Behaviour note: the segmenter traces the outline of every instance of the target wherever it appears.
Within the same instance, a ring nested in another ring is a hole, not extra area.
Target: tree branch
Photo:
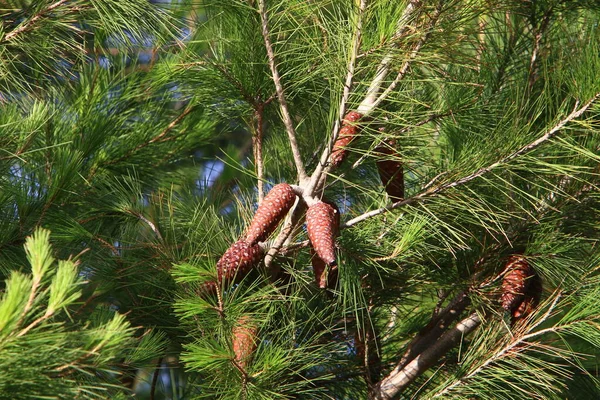
[[[338,118],[334,124],[331,137],[327,146],[323,152],[309,183],[305,190],[307,196],[312,196],[320,184],[321,180],[327,173],[329,169],[327,163],[335,142],[337,140],[342,121],[346,113],[347,103],[349,98],[352,85],[354,78],[356,59],[359,51],[362,38],[362,28],[363,16],[367,5],[365,0],[361,0],[360,3],[352,47],[350,54],[350,58],[348,62],[348,70],[345,81],[342,97],[340,102]]]
[[[400,361],[392,373],[399,373],[410,362],[435,342],[450,325],[455,321],[471,302],[467,291],[462,291],[442,310],[438,314],[433,316],[432,320],[418,333],[408,346]]]
[[[561,296],[559,291],[556,296],[549,306],[548,310],[546,312],[539,320],[536,324],[530,325],[527,331],[529,333],[516,336],[513,337],[511,341],[496,352],[478,367],[468,374],[455,382],[441,391],[437,393],[432,397],[440,397],[455,387],[462,384],[467,380],[477,374],[486,367],[504,356],[516,347],[530,339],[547,333],[554,332],[558,329],[555,325],[535,332],[531,332],[534,329],[550,317]]]
[[[535,21],[533,21],[534,25],[533,27],[534,33],[532,53],[530,58],[529,77],[528,76],[529,89],[531,89],[535,83],[537,79],[537,56],[539,52],[540,43],[545,32],[549,25],[550,19],[553,13],[553,7],[550,7],[544,14],[541,24],[539,28],[535,26]],[[536,7],[535,6],[532,2],[532,7]]]
[[[437,341],[416,357],[402,369],[398,371],[394,370],[377,385],[371,395],[371,399],[391,399],[403,390],[421,374],[428,369],[445,354],[465,337],[477,328],[482,321],[476,311],[461,321],[453,328],[444,333]]]
[[[577,101],[574,110],[545,133],[537,139],[531,142],[512,153],[485,167],[481,168],[473,173],[455,181],[445,183],[438,186],[426,185],[427,189],[413,196],[381,208],[367,212],[348,221],[341,226],[342,229],[350,227],[358,223],[373,217],[403,206],[419,202],[427,198],[438,194],[447,190],[467,183],[509,162],[534,150],[558,134],[558,133],[566,124],[579,117],[600,97],[600,92],[595,94],[592,98],[579,108],[579,101]]]
[[[275,85],[278,99],[284,123],[290,144],[300,183],[306,181],[307,177],[300,151],[296,138],[296,133],[288,107],[280,76],[275,61],[275,57],[273,47],[269,35],[268,16],[266,6],[266,0],[259,0],[258,3],[262,29],[262,33],[268,58],[268,62],[271,72],[273,81]]]
[[[257,180],[258,202],[261,203],[265,196],[264,189],[264,170],[262,145],[263,137],[263,117],[264,113],[263,104],[261,103],[256,106],[254,113],[252,139],[253,151]]]
[[[69,0],[59,0],[51,5],[35,14],[32,18],[24,22],[15,29],[8,33],[4,36],[3,41],[9,41],[20,34],[32,28],[32,26],[36,23],[46,14],[66,3]]]
[[[393,58],[393,54],[389,53],[381,60],[374,78],[368,88],[365,97],[356,110],[365,116],[373,110],[372,105],[375,101],[383,83],[389,72]],[[404,36],[408,31],[408,24],[415,12],[421,4],[421,0],[411,0],[406,7],[397,24],[396,32],[394,36],[396,38]]]
[[[408,58],[402,66],[394,80],[383,92],[377,99],[369,103],[362,102],[358,110],[360,112],[362,106],[366,113],[370,112],[380,105],[380,103],[385,100],[396,87],[399,82],[403,79],[411,63],[416,57],[420,50],[427,40],[431,32],[431,30],[437,21],[442,9],[443,1],[441,1],[435,11],[430,20],[425,32],[421,38],[417,43],[411,52]]]

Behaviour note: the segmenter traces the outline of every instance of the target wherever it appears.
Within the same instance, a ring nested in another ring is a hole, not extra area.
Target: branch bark
[[[374,78],[368,88],[365,97],[357,109],[359,113],[366,115],[372,111],[373,105],[377,98],[382,85],[390,70],[393,59],[393,54],[388,54],[381,60]],[[396,32],[394,36],[396,38],[404,36],[408,30],[408,24],[416,11],[421,4],[421,0],[413,0],[409,2],[397,24]]]
[[[264,188],[264,170],[262,145],[263,137],[263,117],[264,109],[262,103],[257,105],[254,112],[254,127],[252,137],[253,151],[257,180],[258,202],[262,203],[265,195]]]
[[[466,336],[475,330],[481,324],[481,319],[477,313],[473,313],[461,321],[453,328],[444,333],[438,340],[399,371],[394,370],[377,385],[371,394],[369,398],[378,400],[391,399],[401,392],[421,374],[428,369],[434,364],[450,349],[456,345]]]

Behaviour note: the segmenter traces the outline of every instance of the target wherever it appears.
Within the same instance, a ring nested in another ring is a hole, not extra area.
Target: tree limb
[[[273,81],[275,85],[278,99],[284,123],[290,144],[300,183],[307,180],[307,177],[300,151],[296,138],[296,133],[290,112],[289,111],[282,83],[275,61],[275,57],[273,47],[269,35],[268,15],[266,5],[266,0],[259,0],[258,2],[261,21],[262,33],[268,58],[268,62],[271,72]]]
[[[393,54],[389,53],[381,60],[374,78],[368,88],[365,97],[357,109],[359,113],[366,115],[373,110],[372,105],[376,99],[384,80],[387,76],[390,70],[393,59]],[[396,38],[404,36],[408,31],[408,24],[414,14],[418,9],[421,4],[421,0],[411,0],[406,7],[397,24],[396,32],[394,36]]]
[[[399,82],[403,79],[411,63],[416,57],[420,50],[427,40],[433,27],[437,21],[442,9],[443,1],[441,1],[435,11],[430,20],[425,32],[421,38],[417,43],[411,52],[408,58],[402,66],[395,78],[385,90],[374,100],[366,104],[364,100],[359,107],[357,111],[361,112],[361,108],[364,109],[366,113],[370,112],[380,105],[380,103],[385,100],[396,87]]]
[[[503,357],[516,347],[530,339],[544,334],[557,331],[557,327],[553,326],[534,332],[531,331],[549,318],[556,305],[561,297],[561,293],[558,292],[545,314],[540,318],[538,322],[529,326],[527,335],[523,333],[514,337],[511,341],[492,355],[478,367],[465,376],[444,389],[437,393],[432,397],[440,397],[449,391],[453,388],[462,384],[467,380],[477,374],[489,365]]]
[[[436,342],[416,357],[402,369],[398,371],[394,370],[379,383],[371,394],[371,398],[379,400],[387,399],[391,399],[402,391],[421,374],[428,369],[452,348],[456,345],[467,335],[476,329],[481,323],[481,319],[478,314],[474,312],[460,322],[453,328],[444,333]]]

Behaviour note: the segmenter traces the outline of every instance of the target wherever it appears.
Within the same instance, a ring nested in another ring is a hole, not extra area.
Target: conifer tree
[[[144,0],[2,1],[0,40],[0,270],[3,282],[0,312],[1,398],[78,398],[361,399],[428,398],[453,399],[595,399],[599,396],[600,297],[600,177],[600,51],[598,33],[600,6],[597,1],[431,0],[215,0],[150,3]]]

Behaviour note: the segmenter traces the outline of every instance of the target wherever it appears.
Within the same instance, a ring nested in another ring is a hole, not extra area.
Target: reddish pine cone
[[[276,185],[271,189],[258,208],[251,223],[246,236],[246,241],[253,245],[268,238],[273,231],[274,231],[293,205],[295,201],[296,195],[290,185],[284,183]]]
[[[378,146],[375,150],[375,154],[382,158],[377,160],[377,165],[380,177],[385,190],[392,201],[395,202],[402,200],[404,197],[404,184],[403,167],[401,162],[397,160],[399,156],[398,152],[394,149],[396,144],[394,140],[390,140]]]
[[[217,263],[217,275],[220,282],[224,280],[228,282],[234,280],[239,280],[246,276],[260,261],[262,254],[262,250],[260,246],[256,245],[250,245],[243,240],[233,243]]]
[[[316,253],[328,266],[336,266],[335,251],[335,236],[339,229],[339,212],[332,206],[320,200],[319,202],[309,207],[306,213],[307,229],[310,241]]]
[[[338,138],[334,144],[330,158],[330,165],[334,168],[338,166],[343,162],[347,155],[347,151],[346,149],[358,134],[360,130],[355,124],[362,118],[361,114],[355,111],[348,112],[342,121],[342,127],[339,132]]]
[[[328,288],[331,289],[335,288],[337,282],[338,276],[338,270],[337,266],[330,267],[317,255],[315,251],[311,247],[311,261],[315,277],[315,281],[318,287],[322,289]]]
[[[257,325],[252,322],[248,316],[241,316],[232,329],[232,345],[235,356],[235,360],[244,371],[251,361],[253,354],[257,347],[256,338],[258,331]]]
[[[518,308],[522,301],[526,293],[532,277],[534,275],[534,271],[527,261],[522,256],[512,256],[509,260],[506,268],[507,270],[502,283],[502,289],[501,302],[504,309],[511,312]]]

